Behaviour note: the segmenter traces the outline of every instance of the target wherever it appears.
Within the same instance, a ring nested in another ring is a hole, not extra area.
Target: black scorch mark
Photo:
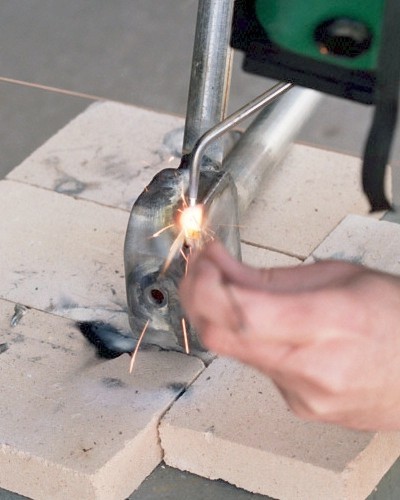
[[[137,341],[130,336],[123,334],[122,332],[112,325],[101,321],[87,321],[83,322],[79,322],[76,324],[83,335],[91,344],[95,346],[99,357],[107,359],[113,359],[125,353],[131,353],[134,351]]]
[[[58,179],[54,187],[54,190],[59,193],[73,196],[81,193],[87,188],[86,184],[82,182],[75,178],[69,176],[65,176],[64,178]]]
[[[0,354],[2,354],[8,350],[9,348],[8,344],[6,343],[1,343],[0,346]]]
[[[172,391],[178,394],[182,394],[185,390],[186,389],[186,385],[182,383],[178,382],[172,382],[167,385],[167,388]]]

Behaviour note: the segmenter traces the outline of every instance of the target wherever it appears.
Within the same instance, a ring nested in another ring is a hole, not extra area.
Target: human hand
[[[273,379],[293,411],[303,418],[334,423],[357,429],[370,430],[387,430],[400,429],[400,278],[371,270],[361,266],[338,261],[326,261],[296,267],[261,270],[244,265],[232,258],[220,244],[215,242],[210,244],[192,260],[180,290],[182,304],[206,347],[217,353],[235,358],[255,367]]]

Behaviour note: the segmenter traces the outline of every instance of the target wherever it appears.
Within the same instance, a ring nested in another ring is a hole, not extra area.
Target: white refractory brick
[[[92,200],[101,204],[129,210],[136,199],[156,173],[165,168],[178,167],[182,141],[183,119],[132,106],[109,102],[95,103],[51,138],[8,175],[8,179],[31,184],[83,199]],[[243,241],[305,259],[347,213],[367,214],[369,209],[360,188],[360,160],[349,156],[296,144],[287,157],[266,180],[256,200],[251,206],[243,222],[242,237]]]
[[[11,181],[0,181],[0,244],[1,268],[0,297],[58,315],[79,320],[95,319],[111,322],[116,326],[128,329],[123,261],[123,248],[128,216],[126,212],[66,196],[50,191]]]
[[[365,217],[353,215],[348,215],[322,243],[313,253],[308,261],[332,259],[343,260],[361,264],[371,268],[394,274],[400,274],[400,225],[396,223],[384,221],[379,221]]]
[[[277,167],[267,179],[260,193],[248,210],[241,224],[241,232],[242,240],[267,248],[305,258],[347,214],[352,213],[364,215],[368,213],[369,207],[361,189],[360,159],[302,145],[294,145],[291,151],[281,165]]]
[[[257,247],[244,243],[241,244],[242,258],[243,262],[249,265],[260,268],[279,267],[293,266],[301,264],[302,261],[296,258],[280,253]]]
[[[122,255],[129,208],[158,170],[179,164],[183,119],[115,103],[100,103],[91,107],[48,141],[0,183],[0,248],[1,278],[0,299],[0,388],[4,404],[0,410],[0,485],[37,499],[78,498],[119,499],[129,494],[160,460],[161,453],[157,437],[157,421],[184,385],[190,384],[203,367],[201,361],[176,353],[140,352],[133,376],[127,376],[127,356],[106,362],[97,361],[72,320],[103,320],[128,330]],[[185,462],[184,467],[215,478],[219,476],[256,492],[268,485],[270,495],[284,484],[290,499],[345,499],[349,490],[354,500],[379,479],[398,453],[398,435],[342,434],[343,430],[298,421],[286,410],[270,383],[250,369],[219,359],[208,368],[216,373],[212,385],[205,375],[171,411],[161,429],[169,461]],[[359,190],[359,160],[298,145],[268,180],[244,222],[243,238],[251,246],[243,245],[245,260],[253,265],[264,266],[297,264],[299,260],[269,251],[273,248],[291,256],[306,257],[348,212],[365,213],[369,210]],[[29,310],[15,329],[9,326],[15,303],[19,302],[45,312]],[[203,414],[215,422],[198,431],[198,409],[207,406]],[[303,486],[317,496],[299,496]],[[320,496],[332,485],[329,497]],[[333,465],[325,465],[327,455]]]
[[[162,457],[157,428],[160,417],[182,391],[202,371],[203,365],[198,359],[174,352],[140,351],[132,375],[128,373],[130,358],[125,355],[113,360],[99,360],[71,321],[31,309],[14,328],[9,327],[15,303],[0,300],[0,390],[2,401],[0,408],[0,487],[20,493],[36,500],[121,500],[129,495],[159,463]]]
[[[220,359],[215,361],[205,370],[188,391],[173,407],[162,421],[160,431],[165,461],[172,466],[214,479],[220,478],[246,489],[284,500],[365,500],[400,454],[400,433],[370,433],[350,431],[336,426],[302,421],[291,413],[270,381],[251,369],[228,360]],[[400,228],[398,224],[357,216],[348,216],[313,253],[309,260],[332,258],[354,261],[383,271],[400,274]],[[257,259],[251,264],[260,265]]]
[[[164,460],[168,465],[212,479],[222,479],[244,489],[283,500],[364,500],[374,488],[400,454],[400,433],[372,433],[351,431],[336,426],[303,421],[295,417],[285,404],[280,395],[269,379],[247,367],[233,361],[221,358],[214,361],[174,405],[162,420],[160,426],[161,445],[164,451]]]
[[[156,173],[165,168],[178,166],[181,152],[184,122],[182,118],[127,105],[109,102],[104,102],[92,105],[39,148],[20,165],[9,174],[7,178],[47,188],[65,194],[128,210],[136,199]]]

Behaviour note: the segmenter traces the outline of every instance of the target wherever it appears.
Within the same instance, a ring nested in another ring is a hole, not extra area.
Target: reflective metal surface
[[[189,188],[189,199],[191,207],[197,203],[197,196],[199,184],[199,177],[202,159],[208,147],[224,134],[236,126],[249,117],[275,101],[279,97],[291,88],[292,84],[283,82],[276,85],[234,113],[224,120],[213,127],[201,136],[195,144],[192,151],[188,155],[187,160],[190,171]]]
[[[178,291],[179,283],[184,276],[190,249],[182,243],[166,270],[165,263],[174,242],[180,231],[176,222],[182,205],[182,193],[187,190],[189,173],[184,169],[165,169],[157,175],[139,197],[132,210],[127,231],[124,251],[126,284],[130,325],[135,339],[138,337],[147,320],[151,320],[143,342],[159,345],[163,348],[184,351],[184,340],[181,321],[184,315],[179,302]],[[238,227],[236,187],[228,173],[210,171],[201,173],[200,199],[204,206],[206,221],[203,239],[217,238],[222,241],[235,257],[240,258],[240,244]],[[193,328],[188,323],[188,331],[190,352],[199,355],[204,350]]]
[[[322,98],[322,94],[313,90],[295,87],[288,92],[274,105],[263,110],[248,128],[239,141],[224,161],[224,169],[230,173],[235,183],[238,193],[238,203],[239,217],[244,214],[251,202],[255,198],[264,179],[279,163],[288,151],[291,144],[295,139],[314,111]]]
[[[194,43],[190,85],[188,100],[183,148],[183,154],[190,153],[200,136],[224,118],[228,100],[233,52],[229,44],[230,40],[234,0],[199,0],[196,30]],[[208,157],[217,163],[221,163],[223,155],[221,143],[215,143],[208,152]]]

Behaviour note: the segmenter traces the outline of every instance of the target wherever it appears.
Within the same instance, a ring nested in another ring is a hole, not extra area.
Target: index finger
[[[198,260],[207,259],[220,269],[225,281],[248,288],[267,290],[273,292],[284,292],[291,293],[316,289],[347,280],[362,271],[361,266],[340,261],[322,261],[311,264],[305,264],[289,267],[260,269],[241,263],[231,256],[220,242],[211,242],[196,259]]]

